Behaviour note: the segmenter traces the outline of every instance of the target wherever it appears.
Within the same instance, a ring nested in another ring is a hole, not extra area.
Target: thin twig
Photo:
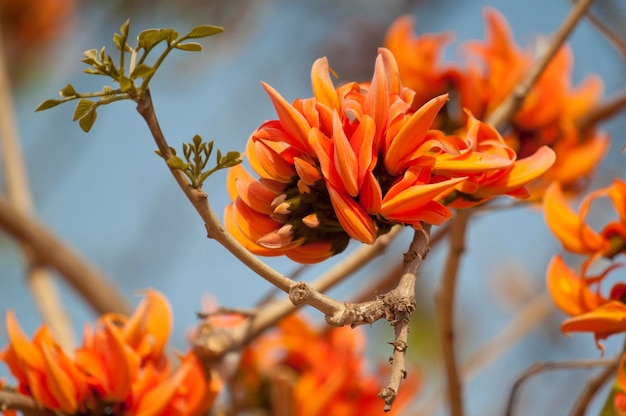
[[[199,327],[198,336],[195,342],[197,353],[209,361],[220,359],[225,353],[243,348],[263,332],[302,306],[293,304],[290,299],[286,298],[265,304],[257,310],[256,314],[243,323],[225,332],[218,328],[207,326],[203,323]],[[378,238],[372,246],[362,245],[337,266],[316,279],[310,284],[311,288],[320,292],[325,292],[385,252],[388,246],[398,234],[403,227],[396,227],[387,234]]]
[[[606,366],[608,369],[614,367],[619,361],[619,357],[615,359],[581,360],[575,360],[559,362],[550,362],[536,363],[532,365],[526,370],[520,374],[514,383],[509,396],[505,413],[506,416],[512,416],[518,393],[521,386],[531,377],[547,371],[571,369],[590,368],[601,366]]]
[[[626,91],[622,91],[604,102],[600,103],[589,112],[582,118],[578,121],[578,127],[581,132],[584,132],[595,126],[598,123],[606,120],[617,115],[626,108]]]
[[[5,390],[0,390],[0,414],[5,410],[15,410],[20,412],[27,416],[55,416],[54,412],[43,407],[38,401],[31,397],[16,392]],[[57,416],[63,415],[61,412]]]
[[[596,28],[621,54],[624,59],[626,59],[626,41],[620,36],[611,29],[594,13],[590,10],[587,10],[585,16]],[[574,4],[577,2],[574,0],[569,0]]]
[[[8,200],[16,209],[28,213],[33,211],[33,204],[28,181],[26,168],[18,134],[4,47],[4,40],[0,32],[0,137],[2,149],[2,156]],[[33,255],[23,245],[22,252],[26,264],[25,275],[31,295],[44,321],[50,328],[56,336],[57,342],[67,351],[73,351],[75,344],[75,337],[70,319],[61,300],[52,275],[44,268],[34,262]]]
[[[579,0],[575,4],[570,13],[557,31],[552,41],[549,46],[543,54],[530,69],[525,78],[516,86],[512,92],[487,118],[487,122],[493,125],[500,130],[510,121],[513,116],[521,107],[525,99],[551,60],[579,22],[593,2],[595,0]]]
[[[86,261],[67,244],[31,216],[17,210],[4,199],[0,197],[0,228],[24,245],[33,253],[36,262],[46,265],[58,271],[66,280],[88,303],[93,309],[99,313],[117,312],[127,314],[131,312],[129,303],[119,290],[104,274]]]
[[[454,310],[456,290],[456,284],[461,257],[465,249],[465,237],[471,210],[458,210],[456,216],[452,219],[450,235],[450,247],[440,287],[437,294],[437,308],[439,317],[443,359],[446,372],[448,399],[451,416],[463,416],[462,386],[460,381],[455,350],[454,317]]]
[[[618,356],[599,374],[589,382],[579,396],[570,414],[572,416],[584,416],[586,412],[587,408],[591,401],[606,382],[610,380],[618,369],[620,357]]]
[[[394,348],[390,361],[391,365],[391,373],[389,382],[380,392],[378,396],[385,402],[384,411],[390,411],[399,390],[401,381],[406,378],[406,350],[408,346],[408,339],[410,316],[416,307],[415,300],[415,287],[417,273],[430,248],[430,225],[423,224],[423,228],[415,231],[414,237],[408,251],[404,256],[404,262],[403,273],[397,288],[390,292],[387,296],[395,291],[395,299],[390,302],[387,318],[395,329],[395,340],[391,344]]]
[[[526,303],[522,309],[515,312],[514,318],[499,332],[484,344],[472,355],[460,365],[461,380],[463,384],[469,383],[474,376],[496,361],[504,352],[508,351],[527,334],[546,318],[548,314],[554,310],[554,305],[552,300],[546,292],[542,292]],[[445,386],[441,386],[425,400],[416,413],[422,415],[429,415],[435,413],[442,404]]]

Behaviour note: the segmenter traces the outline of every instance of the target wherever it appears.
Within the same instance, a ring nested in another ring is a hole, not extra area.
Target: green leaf
[[[113,41],[117,48],[117,49],[122,50],[124,41],[122,36],[116,33],[113,36]]]
[[[73,117],[73,121],[76,121],[84,117],[92,108],[95,104],[95,103],[89,100],[85,99],[81,99],[78,103],[75,109]]]
[[[180,43],[175,46],[176,50],[177,49],[188,51],[192,51],[197,52],[202,50],[202,46],[198,43],[194,42],[189,42],[185,43]]]
[[[91,49],[84,52],[83,51],[83,55],[85,58],[81,61],[89,65],[92,65],[99,62],[98,57],[98,51],[95,49]]]
[[[42,111],[56,106],[64,102],[62,101],[64,100],[51,99],[47,99],[38,106],[35,110],[36,111]]]
[[[171,156],[167,161],[168,166],[169,166],[174,169],[184,169],[188,166],[187,165],[180,157],[176,156]]]
[[[132,89],[133,85],[134,85],[131,79],[123,75],[119,77],[119,81],[120,89],[124,92],[126,92]]]
[[[71,84],[68,83],[66,86],[61,89],[59,93],[60,93],[61,97],[73,97],[77,95],[77,93]]]
[[[212,36],[223,32],[224,30],[222,27],[209,25],[200,25],[193,28],[184,38],[199,38]]]
[[[97,113],[95,109],[91,111],[90,111],[83,117],[79,120],[79,124],[81,128],[84,132],[89,132],[96,120],[97,114]]]
[[[173,41],[178,35],[177,32],[170,28],[166,29],[151,29],[145,30],[140,33],[138,37],[138,48],[142,48],[148,52],[155,46],[159,43],[165,40],[169,42]]]
[[[126,39],[128,36],[130,21],[130,19],[128,19],[121,25],[120,30],[120,32],[122,36],[122,37]]]
[[[142,63],[136,66],[130,76],[132,79],[139,78],[143,78],[155,72],[155,69],[152,67]]]

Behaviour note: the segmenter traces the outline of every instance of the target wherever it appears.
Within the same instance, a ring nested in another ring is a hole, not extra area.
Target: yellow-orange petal
[[[317,182],[322,179],[322,175],[316,166],[298,157],[294,157],[294,165],[298,175],[305,184],[309,186],[313,186]]]
[[[375,142],[379,143],[387,119],[390,102],[389,101],[389,75],[386,71],[386,66],[384,61],[386,55],[379,53],[376,59],[374,73],[366,95],[363,107],[364,113],[371,117],[375,123],[376,133]]]
[[[440,109],[445,105],[448,100],[448,94],[444,94],[432,99],[422,106],[407,120],[394,137],[388,137],[387,140],[384,160],[384,164],[388,172],[392,175],[397,175],[400,170],[407,166],[409,155],[413,155],[415,151],[422,143],[422,141],[432,124]]]
[[[143,358],[158,359],[162,357],[164,349],[169,337],[172,325],[172,313],[170,305],[166,297],[157,291],[149,288],[145,293],[145,297],[140,303],[133,314],[123,327],[122,334],[125,341],[132,348]]]
[[[441,182],[429,184],[419,184],[411,186],[397,193],[392,198],[384,197],[380,213],[383,217],[393,216],[394,212],[400,212],[404,213],[411,210],[416,210],[435,198],[441,193],[453,187],[467,178],[462,177],[458,178],[454,178]]]
[[[104,399],[114,401],[124,401],[131,392],[131,387],[139,368],[139,358],[130,348],[126,346],[119,329],[109,319],[102,319],[105,331],[104,342],[107,344],[102,346],[105,351],[105,366],[108,373],[108,382],[107,389]]]
[[[181,385],[191,367],[184,362],[176,371],[173,375],[149,391],[142,397],[138,398],[138,403],[136,409],[133,413],[136,416],[157,416],[163,414],[170,403],[180,385]]]
[[[334,255],[332,248],[332,241],[313,241],[308,243],[285,251],[284,254],[293,261],[304,264],[314,264],[325,260]]]
[[[54,353],[51,346],[42,345],[41,348],[46,367],[46,384],[51,394],[57,401],[61,410],[66,413],[73,414],[78,410],[79,404],[77,400],[77,389],[72,380],[63,370],[52,356],[63,353],[61,352]]]
[[[346,194],[336,189],[332,184],[328,184],[327,188],[329,193],[334,211],[343,228],[350,237],[367,244],[373,244],[376,238],[377,232],[375,223],[363,208],[355,201]]]
[[[559,184],[555,182],[548,187],[544,196],[544,213],[545,219],[549,227],[562,244],[565,249],[572,252],[582,254],[590,254],[604,249],[607,243],[601,236],[590,228],[568,205]]]
[[[556,156],[553,150],[546,146],[542,146],[533,154],[523,159],[516,161],[504,176],[493,182],[488,180],[480,186],[485,190],[479,190],[477,196],[488,195],[500,195],[508,193],[522,187],[536,179],[544,173],[551,167],[555,160]]]
[[[599,134],[590,139],[572,146],[568,143],[556,144],[555,149],[557,156],[556,161],[553,167],[548,173],[550,179],[560,182],[564,185],[568,185],[574,183],[582,177],[589,176],[598,165],[607,153],[610,147],[610,140],[607,134]]]
[[[547,288],[555,303],[564,313],[571,315],[580,315],[596,308],[607,301],[597,293],[589,289],[584,278],[578,275],[571,269],[567,265],[560,255],[555,255],[552,259],[547,269],[546,274]]]
[[[41,352],[27,337],[22,330],[18,322],[12,309],[8,309],[6,316],[6,322],[7,334],[10,342],[10,346],[13,350],[20,365],[23,369],[28,368],[37,370],[43,372],[45,367],[44,360]]]
[[[287,133],[294,138],[297,143],[296,147],[300,149],[308,149],[308,135],[311,128],[305,117],[301,114],[292,106],[273,88],[266,83],[262,82],[263,87],[269,96],[274,106],[282,126]]]
[[[339,110],[339,99],[330,75],[330,70],[327,58],[323,57],[316,60],[312,66],[311,73],[311,78],[313,93],[316,99],[320,102],[330,107],[331,108]]]
[[[239,226],[239,222],[235,213],[235,209],[233,205],[227,205],[224,210],[224,225],[229,234],[250,252],[257,255],[266,256],[278,256],[282,254],[280,251],[269,249],[261,246],[256,243],[256,238],[254,241],[243,232]]]
[[[342,122],[336,112],[333,119],[333,154],[334,166],[346,192],[353,197],[357,196],[359,192],[358,181],[358,166],[357,157],[348,140],[343,129]]]
[[[379,183],[371,171],[367,171],[364,177],[359,197],[359,203],[369,214],[374,215],[379,214],[382,204],[382,190]]]
[[[567,319],[561,326],[562,332],[593,332],[599,340],[614,334],[626,331],[626,305],[618,301],[610,301],[589,312]]]
[[[286,183],[290,182],[292,178],[296,173],[295,168],[278,153],[262,141],[254,141],[254,147],[256,158],[256,160],[262,168],[268,175],[268,179],[271,179]]]

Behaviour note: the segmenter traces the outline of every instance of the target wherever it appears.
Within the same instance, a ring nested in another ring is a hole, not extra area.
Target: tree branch
[[[619,356],[615,359],[585,360],[578,360],[559,362],[552,362],[536,363],[532,365],[526,370],[518,376],[511,390],[507,404],[507,407],[505,413],[506,416],[512,416],[518,392],[523,383],[531,377],[546,371],[569,369],[588,368],[599,366],[605,366],[614,370],[619,360]]]
[[[584,416],[588,406],[602,386],[613,377],[619,366],[620,356],[617,356],[614,360],[609,362],[604,370],[589,382],[585,388],[581,393],[570,414],[572,416]]]
[[[547,49],[531,68],[525,78],[516,86],[512,92],[487,118],[487,123],[491,124],[500,130],[510,121],[513,116],[521,107],[525,99],[549,63],[591,5],[594,0],[579,0],[575,4],[570,13],[557,31],[552,41]]]
[[[33,398],[19,393],[7,390],[0,390],[0,413],[6,410],[15,410],[21,412],[26,416],[55,416],[56,413],[43,407],[40,403]],[[61,412],[56,416],[62,416]]]
[[[585,16],[596,28],[600,32],[618,51],[622,56],[622,58],[626,59],[626,41],[623,39],[609,27],[594,13],[590,10],[587,10]],[[574,4],[576,3],[576,0],[569,0]]]
[[[626,108],[626,91],[622,91],[604,102],[600,103],[589,112],[582,118],[578,121],[578,127],[581,132],[584,132],[594,127],[598,123],[615,116]]]
[[[26,168],[18,134],[4,47],[4,39],[0,33],[0,110],[0,138],[2,149],[2,156],[8,200],[18,210],[28,213],[33,211],[33,206]],[[22,254],[26,263],[25,277],[32,297],[42,317],[56,336],[58,342],[67,351],[73,351],[75,344],[75,337],[70,319],[59,296],[58,291],[52,276],[47,270],[34,262],[33,254],[29,252],[28,247],[22,246]]]
[[[77,253],[73,249],[35,219],[17,210],[4,199],[0,197],[0,228],[24,245],[28,247],[35,257],[35,261],[40,264],[44,264],[58,271],[77,292],[100,314],[114,312],[130,314],[131,309],[127,300],[106,276],[87,262]]]
[[[452,220],[450,234],[450,248],[440,286],[436,297],[437,301],[437,307],[440,323],[440,330],[444,363],[448,388],[448,398],[451,416],[463,416],[463,409],[462,388],[458,371],[454,340],[454,309],[456,290],[456,284],[461,257],[465,248],[465,236],[470,215],[470,209],[457,210],[456,216]]]
[[[393,295],[392,300],[386,313],[387,319],[395,329],[395,340],[391,344],[394,348],[390,361],[391,365],[391,373],[390,380],[386,387],[381,390],[378,396],[385,402],[384,411],[390,411],[397,395],[401,381],[406,378],[406,350],[408,346],[408,339],[410,315],[415,309],[415,286],[417,273],[429,250],[430,244],[430,224],[423,224],[423,228],[415,231],[414,237],[408,251],[404,256],[403,274],[397,287],[385,296]]]
[[[195,341],[196,352],[208,362],[220,359],[227,352],[241,349],[247,345],[260,334],[299,308],[304,305],[295,305],[287,298],[266,304],[247,320],[237,326],[228,329],[211,327],[204,322],[199,325],[198,336]],[[394,227],[389,233],[378,238],[372,246],[365,245],[361,246],[337,266],[313,281],[310,286],[314,291],[325,292],[385,252],[389,244],[398,234],[403,227]]]

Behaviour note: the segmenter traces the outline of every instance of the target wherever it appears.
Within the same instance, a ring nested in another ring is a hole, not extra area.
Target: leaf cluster
[[[184,160],[176,154],[176,150],[170,147],[171,156],[167,157],[167,163],[171,168],[182,170],[189,179],[192,187],[197,188],[201,188],[204,182],[210,175],[219,170],[236,166],[242,162],[240,152],[234,151],[230,151],[223,155],[221,151],[217,148],[216,157],[216,164],[207,170],[207,165],[211,156],[214,145],[214,141],[204,142],[200,135],[195,135],[190,143],[183,143],[183,152]],[[163,153],[157,150],[156,152],[159,156],[164,157]]]
[[[141,32],[134,47],[128,44],[130,20],[128,20],[120,27],[120,33],[114,33],[113,41],[119,54],[117,61],[107,53],[105,46],[99,50],[91,49],[84,52],[82,62],[89,66],[83,70],[88,74],[105,76],[113,80],[117,87],[105,86],[101,91],[88,93],[78,93],[70,83],[60,90],[61,99],[47,99],[37,107],[35,111],[41,111],[72,100],[79,100],[74,112],[73,121],[78,121],[83,131],[88,132],[95,122],[97,115],[97,108],[115,101],[130,99],[136,101],[142,97],[155,73],[172,50],[177,49],[185,51],[201,51],[202,47],[199,43],[188,40],[212,36],[223,31],[221,27],[209,25],[200,25],[195,27],[188,33],[182,36],[175,30],[171,28],[148,29]],[[147,58],[156,46],[162,44],[164,48],[152,64],[148,64]]]

